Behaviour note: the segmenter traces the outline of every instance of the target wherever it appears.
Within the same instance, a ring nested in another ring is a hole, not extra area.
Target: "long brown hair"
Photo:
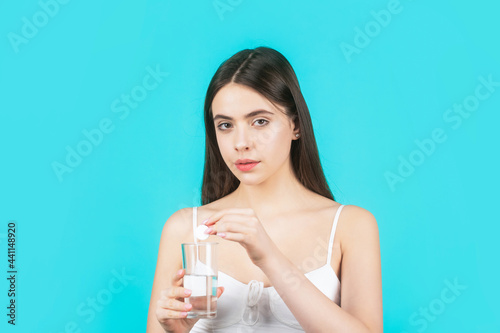
[[[202,204],[204,205],[223,197],[236,190],[240,182],[229,169],[222,158],[216,139],[215,126],[213,121],[212,102],[218,91],[227,84],[232,82],[250,87],[273,103],[280,105],[285,109],[285,113],[291,120],[295,121],[296,127],[300,129],[300,140],[292,140],[290,155],[293,171],[298,180],[308,189],[334,201],[334,197],[328,185],[320,162],[319,155],[308,108],[301,92],[295,72],[288,61],[280,52],[268,47],[258,47],[254,49],[245,49],[235,54],[220,65],[209,84],[206,95],[204,107],[204,118],[206,134],[205,162],[202,186]]]

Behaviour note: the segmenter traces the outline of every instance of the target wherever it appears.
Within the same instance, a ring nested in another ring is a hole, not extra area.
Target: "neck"
[[[262,183],[249,185],[241,182],[236,190],[230,195],[232,199],[231,206],[237,208],[252,208],[258,217],[270,217],[306,207],[311,200],[311,191],[302,185],[295,176],[291,167],[291,163],[284,163],[289,166],[283,170],[279,171]]]

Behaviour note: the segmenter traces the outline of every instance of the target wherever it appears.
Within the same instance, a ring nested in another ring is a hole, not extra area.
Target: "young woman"
[[[381,264],[377,221],[369,211],[354,205],[341,205],[335,201],[322,170],[309,112],[292,67],[282,54],[271,48],[260,47],[241,51],[222,63],[209,84],[204,109],[206,136],[205,165],[202,189],[202,206],[182,209],[174,213],[166,222],[162,232],[149,310],[147,332],[327,332],[376,333],[383,331]],[[218,242],[218,260],[217,317],[213,319],[186,319],[189,309],[183,301],[187,294],[182,282],[181,243],[194,241],[194,228],[203,223],[210,227],[208,241]]]

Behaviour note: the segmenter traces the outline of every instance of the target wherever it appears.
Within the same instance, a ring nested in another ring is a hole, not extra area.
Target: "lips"
[[[253,163],[257,163],[260,161],[257,161],[249,159],[238,159],[235,163],[236,165],[241,164],[248,164]]]
[[[247,160],[239,160],[236,162],[236,166],[239,170],[244,171],[249,171],[259,163],[259,161]]]

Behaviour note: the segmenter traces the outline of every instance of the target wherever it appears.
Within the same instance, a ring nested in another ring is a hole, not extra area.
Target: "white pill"
[[[196,232],[196,237],[200,240],[204,240],[208,238],[209,236],[209,234],[205,234],[204,231],[208,229],[208,226],[204,225],[201,225],[197,227]]]

